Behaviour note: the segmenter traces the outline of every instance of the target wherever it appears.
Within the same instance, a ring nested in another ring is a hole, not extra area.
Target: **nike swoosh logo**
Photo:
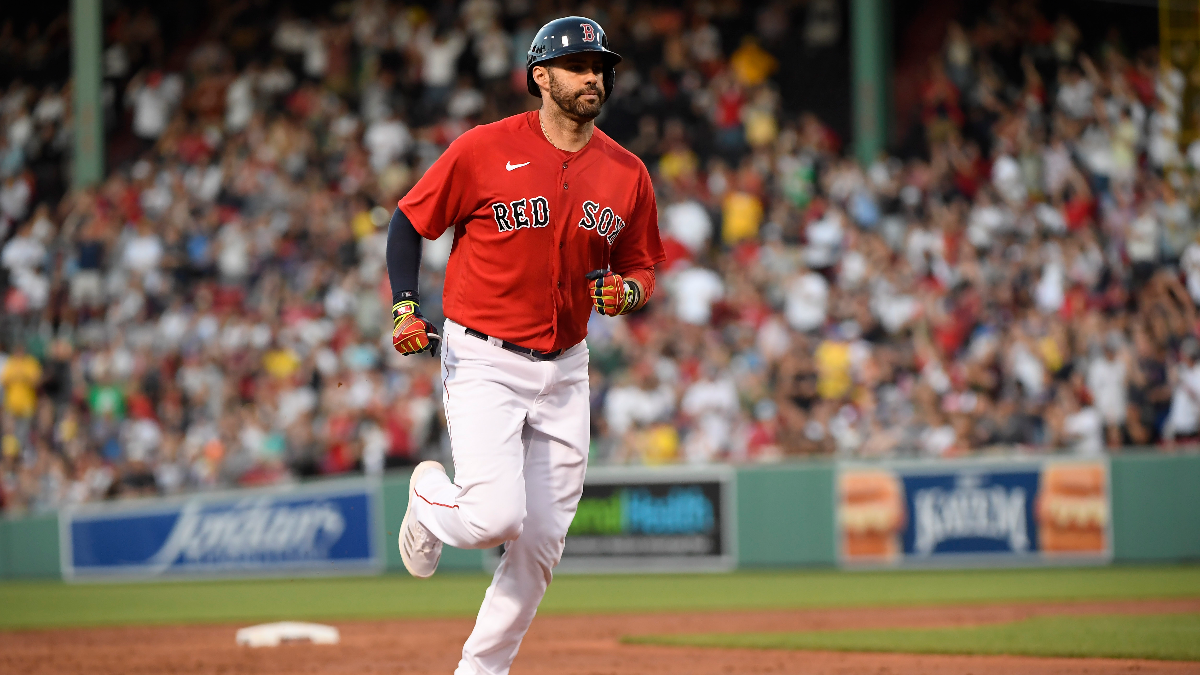
[[[507,171],[511,171],[522,167],[527,165],[532,162],[527,162],[520,164],[515,164],[515,165],[510,162],[506,162],[506,167]]]

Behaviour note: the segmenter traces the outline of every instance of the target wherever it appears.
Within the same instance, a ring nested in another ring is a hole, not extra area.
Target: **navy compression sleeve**
[[[417,300],[419,270],[421,261],[422,245],[421,237],[403,211],[397,208],[394,213],[389,224],[386,251],[386,261],[394,303],[407,299]]]

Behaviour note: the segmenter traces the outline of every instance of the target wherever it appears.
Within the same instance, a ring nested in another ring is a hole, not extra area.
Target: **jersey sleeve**
[[[469,140],[472,135],[468,133],[455,140],[437,160],[431,165],[408,193],[398,202],[398,206],[405,214],[422,237],[432,240],[438,239],[448,228],[468,217],[476,209],[475,200],[477,195],[474,166]]]
[[[618,234],[611,253],[610,264],[611,269],[619,274],[625,274],[634,270],[650,268],[666,259],[659,232],[657,204],[649,174],[643,166],[639,177],[634,208],[623,231]]]

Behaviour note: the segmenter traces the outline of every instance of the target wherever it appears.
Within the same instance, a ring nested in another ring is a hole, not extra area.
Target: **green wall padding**
[[[1114,558],[1118,562],[1174,561],[1200,558],[1200,455],[1127,455],[1113,457],[1111,481],[1113,513]]]
[[[737,476],[738,563],[740,567],[816,565],[834,565],[836,561],[834,530],[834,467],[832,463],[790,464],[739,469]]]
[[[54,514],[11,520],[0,520],[0,578],[15,579],[44,578],[57,578],[61,576],[60,570],[58,520]]]
[[[9,578],[9,553],[11,538],[9,526],[10,521],[0,518],[0,580]]]

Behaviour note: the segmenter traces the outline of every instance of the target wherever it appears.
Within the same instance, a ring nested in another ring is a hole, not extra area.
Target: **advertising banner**
[[[709,467],[638,470],[603,467],[589,470],[577,513],[567,534],[564,552],[559,571],[614,572],[720,571],[733,569],[736,564],[736,540],[734,510],[734,471],[728,467]]]
[[[1109,561],[1112,549],[1108,460],[1080,461],[1061,459],[1043,460],[902,462],[879,465],[846,465],[839,467],[837,491],[837,521],[840,562],[849,565],[998,564],[1043,563],[1061,561],[1077,563]]]
[[[294,574],[337,574],[381,571],[383,563],[378,538],[377,490],[370,481],[354,479],[287,488],[199,494],[180,499],[89,505],[64,511],[60,519],[61,564],[64,579],[162,578]]]

